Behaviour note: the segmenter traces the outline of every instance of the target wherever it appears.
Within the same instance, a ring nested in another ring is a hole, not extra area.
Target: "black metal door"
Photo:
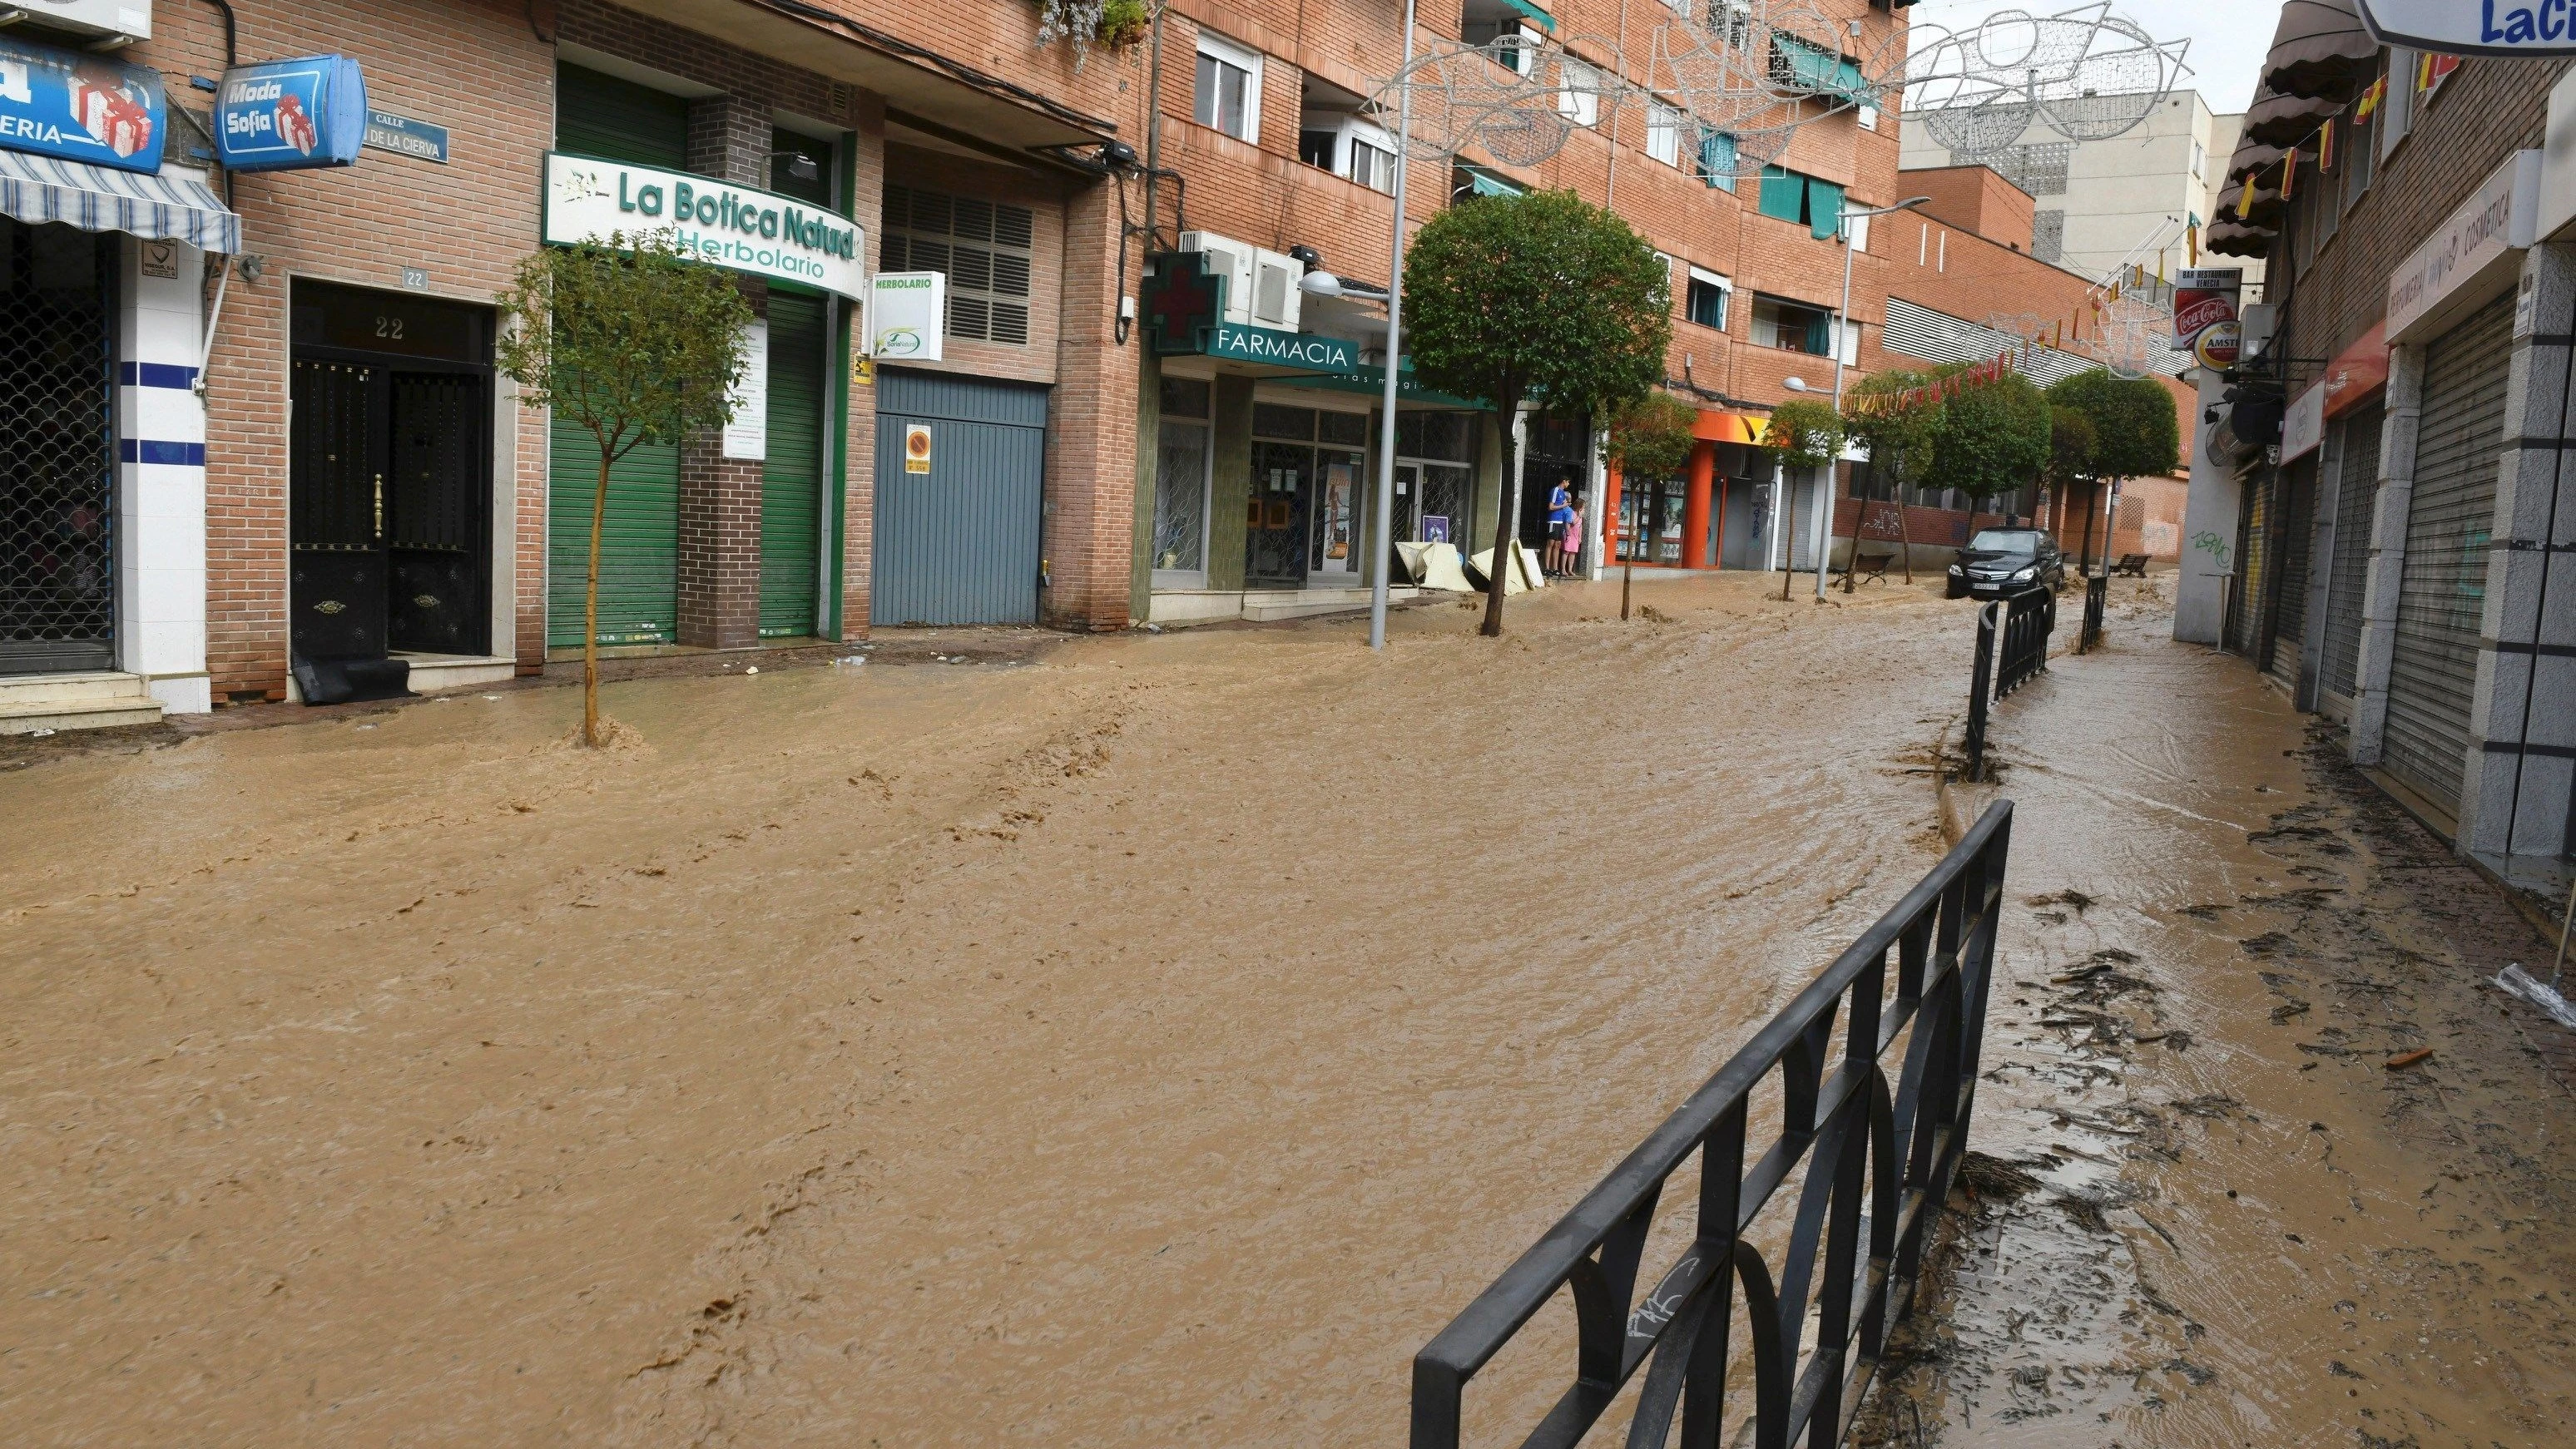
[[[382,658],[387,652],[387,555],[384,526],[387,443],[383,399],[387,378],[383,369],[363,364],[297,359],[292,367],[290,644],[295,654],[312,659]]]
[[[113,475],[111,285],[114,242],[62,225],[30,225],[0,217],[0,316],[7,317],[7,338],[0,345],[0,674],[107,669],[114,665]]]
[[[388,639],[391,649],[434,654],[483,654],[488,645],[488,597],[482,553],[481,500],[483,461],[487,457],[485,379],[470,374],[397,371],[387,374],[390,450],[386,488]]]
[[[1308,445],[1256,442],[1253,447],[1253,480],[1247,512],[1246,584],[1251,587],[1302,588],[1307,574],[1308,503],[1315,475],[1315,451]]]

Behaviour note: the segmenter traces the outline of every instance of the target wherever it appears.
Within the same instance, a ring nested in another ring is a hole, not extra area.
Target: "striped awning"
[[[205,251],[230,254],[240,251],[240,219],[202,182],[182,175],[129,172],[0,149],[0,213],[31,223],[61,222],[92,232],[120,231],[147,239],[180,241]]]

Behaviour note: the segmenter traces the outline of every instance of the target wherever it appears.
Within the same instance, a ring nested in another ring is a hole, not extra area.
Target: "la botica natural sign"
[[[2360,0],[2360,14],[2366,29],[2379,43],[2451,54],[2526,57],[2576,54],[2576,11],[2568,0]]]
[[[606,243],[612,235],[669,234],[681,249],[730,270],[811,286],[855,301],[865,297],[864,238],[856,223],[811,203],[698,175],[549,152],[545,159],[544,241],[557,244]]]

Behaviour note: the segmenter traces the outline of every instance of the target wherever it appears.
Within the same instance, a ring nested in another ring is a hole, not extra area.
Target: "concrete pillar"
[[[849,324],[851,353],[844,425],[846,472],[841,481],[841,639],[855,640],[867,637],[872,606],[874,519],[873,512],[877,423],[876,385],[872,366],[856,355],[866,347],[865,316],[853,316]],[[885,177],[885,125],[883,101],[862,90],[852,104],[853,129],[843,140],[850,149],[850,211],[870,246],[878,249],[869,258],[872,273],[882,260],[881,212]],[[844,304],[845,316],[858,310],[856,304]]]
[[[2555,878],[2568,831],[2571,794],[2576,794],[2576,555],[2576,470],[2567,463],[2566,440],[2576,429],[2571,413],[2570,332],[2576,332],[2576,245],[2544,245],[2529,250],[2524,259],[2504,422],[2498,493],[2488,558],[2481,637],[2459,822],[2459,845],[2510,876]]]
[[[177,242],[166,247],[174,276],[149,276],[140,267],[143,244],[127,236],[118,245],[118,357],[124,360],[116,396],[118,431],[131,450],[115,466],[113,559],[115,668],[145,677],[149,693],[171,713],[206,713],[213,708],[207,653],[207,562],[206,409],[193,391],[202,354],[202,292],[206,255]]]
[[[1141,622],[1151,618],[1151,590],[1159,466],[1160,380],[1159,359],[1146,339],[1146,330],[1141,324],[1133,335],[1138,372],[1132,532],[1128,606],[1130,617]]]
[[[2208,424],[2202,419],[2222,400],[2223,384],[2211,370],[2203,367],[2189,424],[2201,441],[2193,450],[2183,526],[2183,546],[2173,636],[2177,641],[2219,645],[2229,580],[2237,565],[2234,556],[2242,500],[2232,463],[2208,445]]]
[[[2343,429],[2329,421],[2319,451],[2312,507],[2312,529],[2307,554],[2308,564],[2299,671],[2293,693],[2293,706],[2304,712],[2316,712],[2323,673],[2326,627],[2337,529],[2343,465],[2347,450],[2342,441]]]
[[[1708,567],[1707,543],[1715,460],[1715,443],[1700,440],[1693,445],[1686,468],[1680,565],[1688,570]]]
[[[1207,588],[1221,592],[1245,588],[1248,511],[1254,500],[1251,460],[1254,381],[1249,377],[1219,373],[1213,380],[1211,446],[1213,451],[1210,489]]]
[[[760,461],[724,459],[718,430],[703,430],[682,442],[678,531],[678,634],[682,645],[721,649],[757,647],[763,466]],[[771,137],[768,106],[756,97],[720,94],[690,103],[688,164],[693,172],[748,186],[763,185]],[[755,313],[765,311],[767,288],[758,278],[741,277],[737,281]]]
[[[2349,738],[2350,757],[2356,765],[2375,766],[2380,760],[2384,737],[2398,603],[2420,422],[2425,348],[2419,345],[2392,346],[2386,392],[2380,475],[2374,501],[2353,714]]]

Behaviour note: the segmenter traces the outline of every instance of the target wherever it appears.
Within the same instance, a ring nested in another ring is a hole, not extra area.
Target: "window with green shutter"
[[[1794,222],[1803,220],[1808,178],[1773,164],[1763,168],[1758,208],[1763,215]]]
[[[1839,227],[1844,193],[1842,186],[1814,178],[1806,178],[1806,201],[1811,235],[1818,240],[1833,239]]]

